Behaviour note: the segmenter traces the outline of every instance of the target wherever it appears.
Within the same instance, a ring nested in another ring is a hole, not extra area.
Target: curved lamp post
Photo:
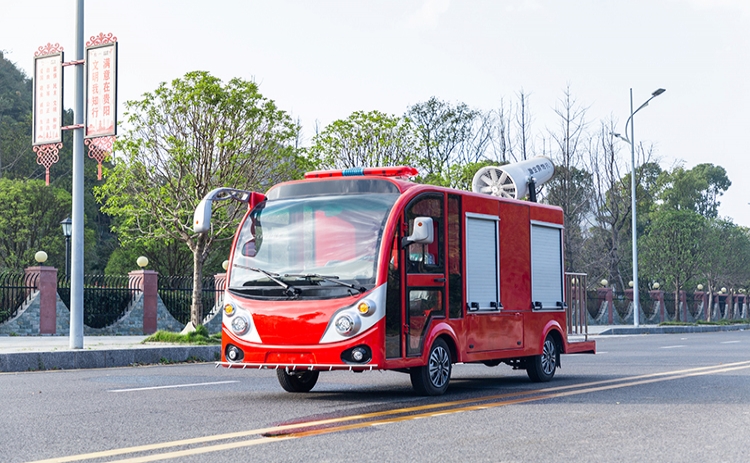
[[[631,199],[632,221],[632,233],[633,277],[634,326],[639,326],[639,310],[638,277],[637,235],[636,220],[636,191],[635,168],[635,149],[634,136],[633,117],[638,111],[647,106],[651,100],[667,91],[661,87],[652,93],[651,97],[634,111],[633,108],[633,93],[631,87],[630,92],[630,103],[631,113],[626,123],[625,129],[626,137],[616,133],[611,134],[631,145]],[[627,133],[628,124],[630,124],[631,134],[628,140]]]

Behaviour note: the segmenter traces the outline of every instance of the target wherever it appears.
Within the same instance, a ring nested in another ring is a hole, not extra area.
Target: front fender
[[[446,341],[451,352],[452,359],[454,363],[461,361],[458,357],[460,354],[458,347],[458,337],[452,327],[444,321],[440,321],[433,326],[425,338],[423,346],[422,361],[427,364],[430,348],[436,339],[440,337],[446,338]]]

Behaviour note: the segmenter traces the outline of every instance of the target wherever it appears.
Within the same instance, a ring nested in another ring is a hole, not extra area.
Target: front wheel
[[[543,351],[541,355],[534,356],[529,359],[527,367],[527,373],[532,382],[549,382],[553,377],[557,368],[559,352],[558,347],[552,335],[548,335],[545,340],[543,347]]]
[[[428,364],[422,367],[412,368],[410,371],[411,383],[416,392],[421,395],[435,396],[442,395],[447,389],[451,373],[452,363],[449,349],[446,343],[441,339],[437,339],[431,347],[428,359]]]
[[[309,392],[315,385],[319,376],[319,371],[308,371],[296,372],[294,371],[288,372],[284,369],[276,369],[278,380],[283,389],[288,392]]]

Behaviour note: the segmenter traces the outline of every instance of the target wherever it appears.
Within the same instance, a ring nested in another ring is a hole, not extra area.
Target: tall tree
[[[60,229],[60,222],[70,210],[71,200],[70,194],[59,188],[45,186],[43,180],[16,180],[4,178],[0,180],[0,201],[3,205],[3,212],[0,216],[0,270],[18,270],[35,263],[33,257],[36,251],[44,250],[49,257],[48,265],[64,267],[65,246],[64,239]],[[90,239],[91,231],[87,229],[87,234]]]
[[[702,242],[700,274],[706,283],[709,296],[709,307],[713,306],[713,295],[720,286],[724,285],[737,288],[750,282],[750,271],[746,264],[750,259],[750,237],[747,229],[736,225],[729,220],[717,219],[709,219]],[[711,311],[707,310],[707,315],[710,321]]]
[[[550,131],[550,136],[554,143],[553,159],[556,166],[555,176],[547,186],[546,200],[550,203],[562,207],[566,231],[564,241],[566,266],[569,271],[580,270],[584,264],[581,258],[580,250],[583,244],[583,220],[591,209],[591,201],[592,185],[591,174],[586,168],[583,157],[584,152],[585,118],[586,108],[580,106],[572,96],[569,87],[567,87],[555,110],[559,124],[558,130]]]
[[[327,169],[334,168],[368,167],[409,164],[413,161],[418,145],[412,126],[408,120],[376,111],[366,112],[356,111],[346,119],[334,121],[313,137],[311,146],[307,151],[309,161],[318,167]]]
[[[668,285],[672,285],[675,295],[675,301],[680,301],[679,294],[686,283],[697,275],[702,261],[701,253],[702,241],[706,232],[706,219],[693,211],[661,208],[653,213],[649,227],[640,248],[642,252],[642,264],[646,273],[658,278],[663,278]],[[679,320],[679,310],[676,310],[676,320]]]
[[[708,163],[698,165],[691,169],[687,170],[680,166],[669,172],[665,172],[660,179],[662,189],[661,198],[667,207],[680,210],[692,210],[708,218],[714,218],[718,217],[719,197],[731,186],[731,182],[727,176],[724,168]]]
[[[534,149],[531,137],[531,128],[533,120],[530,108],[530,95],[522,89],[517,93],[518,101],[517,108],[515,114],[516,140],[511,146],[511,157],[516,161],[525,160],[534,156]]]
[[[405,116],[413,122],[418,136],[420,149],[418,161],[418,165],[424,173],[424,179],[429,183],[450,185],[450,170],[453,165],[462,165],[480,161],[491,140],[491,127],[489,117],[463,103],[454,105],[440,100],[432,96],[428,101],[416,104],[409,108]]]
[[[296,152],[294,146],[298,129],[287,113],[278,109],[273,101],[263,97],[255,83],[235,78],[225,84],[207,72],[195,71],[169,83],[163,83],[152,93],[145,93],[142,100],[127,102],[129,130],[115,147],[121,153],[112,169],[108,169],[106,181],[95,193],[103,205],[102,210],[118,219],[116,229],[122,242],[144,242],[154,239],[171,239],[185,244],[193,254],[193,290],[191,320],[195,326],[202,322],[202,270],[216,240],[230,237],[242,209],[232,204],[221,204],[215,210],[211,233],[195,234],[192,230],[192,214],[199,201],[211,190],[221,186],[263,191],[278,181],[291,178],[295,173]]]
[[[623,275],[622,263],[627,241],[625,233],[630,216],[631,204],[629,191],[630,185],[624,183],[627,167],[620,159],[618,150],[619,144],[613,139],[614,121],[601,121],[599,132],[590,145],[589,152],[593,188],[591,198],[594,221],[590,237],[587,241],[585,257],[589,263],[588,272],[596,276],[595,281],[604,278],[616,283],[621,290],[627,287],[627,280]]]

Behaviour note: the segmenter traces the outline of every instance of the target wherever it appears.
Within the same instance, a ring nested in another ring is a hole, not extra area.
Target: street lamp
[[[66,242],[65,265],[65,275],[67,278],[69,268],[68,264],[69,258],[69,254],[70,238],[72,234],[72,220],[68,217],[64,218],[60,223]]]
[[[632,228],[633,280],[634,321],[634,325],[639,327],[639,307],[638,280],[637,232],[636,209],[636,191],[635,168],[635,154],[634,131],[633,116],[640,110],[646,106],[654,98],[667,91],[661,87],[652,93],[651,97],[634,111],[633,108],[633,93],[631,87],[630,92],[630,105],[631,113],[626,123],[625,130],[626,137],[616,133],[611,134],[630,144],[631,148],[631,194]],[[631,130],[630,139],[627,138],[627,133],[628,123]]]

